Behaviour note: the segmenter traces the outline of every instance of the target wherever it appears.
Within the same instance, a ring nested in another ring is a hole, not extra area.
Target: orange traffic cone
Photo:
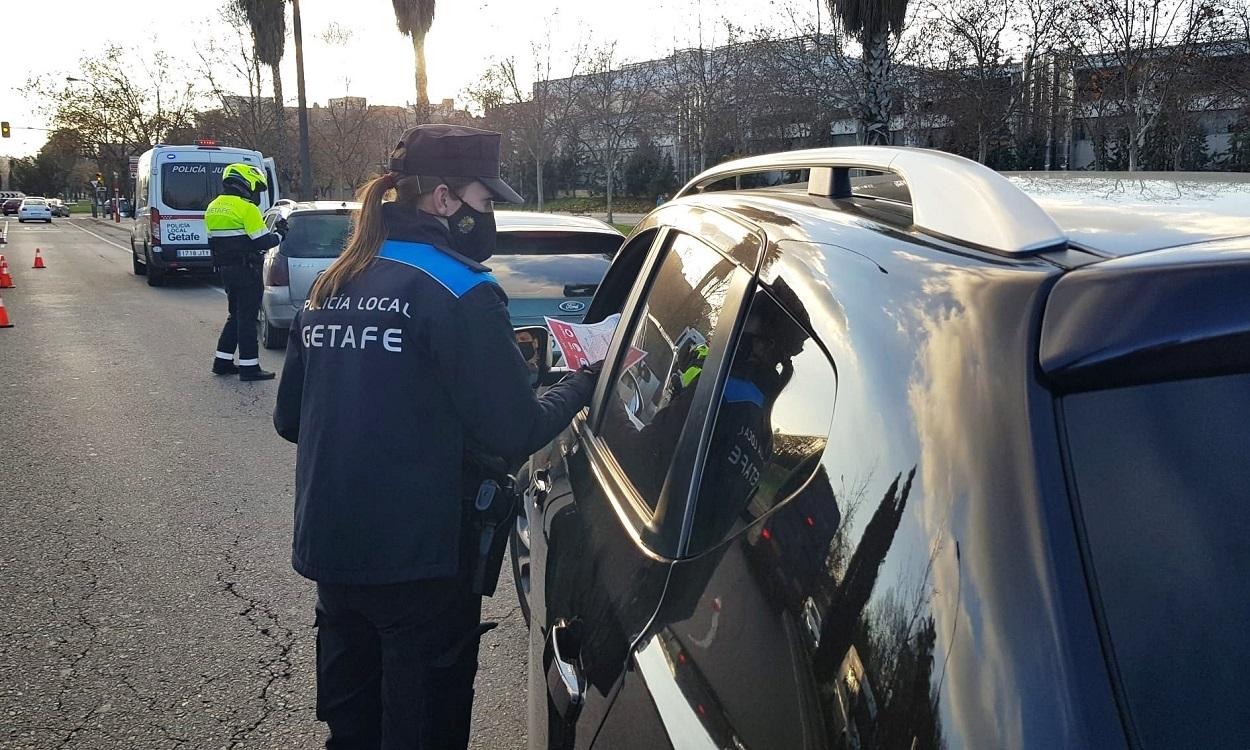
[[[46,268],[42,257],[40,248],[36,248],[36,251],[33,268],[36,269],[42,269]]]
[[[12,277],[10,273],[7,261],[2,254],[0,257],[0,289],[9,288],[14,288],[14,285]]]
[[[0,328],[12,328],[13,326],[9,319],[7,312],[4,306],[3,299],[0,297]]]

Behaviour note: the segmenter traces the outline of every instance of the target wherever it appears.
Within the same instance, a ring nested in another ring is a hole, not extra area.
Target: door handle
[[[544,504],[552,485],[550,478],[549,470],[545,469],[539,469],[534,472],[532,478],[531,483],[533,490],[533,496],[534,504],[537,509],[541,509]]]
[[[544,664],[547,680],[547,690],[551,706],[564,725],[569,726],[575,723],[585,700],[586,683],[575,661],[580,647],[578,629],[561,619],[551,629],[544,652]]]

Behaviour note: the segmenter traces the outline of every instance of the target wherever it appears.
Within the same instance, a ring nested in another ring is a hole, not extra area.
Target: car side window
[[[654,512],[695,393],[697,383],[713,343],[734,263],[717,251],[689,235],[673,233],[638,317],[606,400],[604,420],[599,433],[643,501]]]
[[[771,287],[780,296],[789,297],[784,308],[773,295],[762,289],[756,292],[737,341],[716,414],[700,478],[694,518],[687,554],[693,555],[710,549],[743,529],[800,490],[818,470],[832,420],[837,383],[836,371],[823,350],[810,335],[804,309],[783,280]]]

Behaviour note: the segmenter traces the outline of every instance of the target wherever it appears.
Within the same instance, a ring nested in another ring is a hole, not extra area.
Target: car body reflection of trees
[[[868,480],[849,487],[855,495],[837,496],[822,466],[797,496],[741,539],[695,561],[679,564],[673,585],[683,588],[701,568],[711,574],[700,600],[684,611],[665,609],[660,614],[672,622],[641,648],[638,660],[666,666],[687,706],[686,719],[696,719],[713,746],[905,750],[945,747],[938,712],[937,626],[928,609],[933,589],[927,577],[934,559],[917,560],[914,581],[896,581],[883,588],[879,575],[909,501],[915,470],[894,477],[861,527],[855,517],[866,508]]]

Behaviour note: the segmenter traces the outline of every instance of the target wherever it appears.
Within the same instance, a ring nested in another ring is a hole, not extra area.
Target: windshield
[[[314,258],[333,258],[339,256],[345,245],[351,228],[350,215],[346,210],[340,213],[317,213],[299,212],[291,214],[288,218],[289,231],[282,243],[282,253],[289,257]]]
[[[31,206],[39,206],[46,205],[45,201],[42,199],[27,199],[24,203]]]
[[[1250,692],[1244,684],[1250,668],[1246,636],[1250,615],[1250,373],[1156,384],[1073,395],[1063,399],[1071,465],[1105,624],[1131,720],[1144,748],[1201,747],[1242,747],[1250,733]]]
[[[497,237],[496,255],[550,255],[589,254],[614,255],[623,242],[623,238],[612,234],[588,232],[554,232],[550,231],[520,232],[510,232],[506,230],[499,230]]]
[[[167,207],[175,210],[194,211],[204,211],[210,202],[221,193],[221,176],[226,164],[180,162],[162,164],[161,201]]]

